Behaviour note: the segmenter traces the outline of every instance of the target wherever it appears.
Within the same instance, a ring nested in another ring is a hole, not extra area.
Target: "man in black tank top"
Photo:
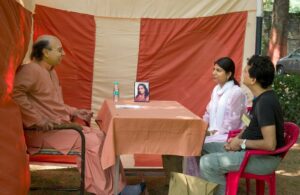
[[[253,55],[248,61],[247,65],[244,69],[243,73],[244,77],[243,83],[249,88],[255,97],[253,101],[252,109],[249,116],[244,116],[244,118],[248,118],[250,122],[246,123],[246,129],[227,143],[208,143],[204,145],[203,150],[204,156],[201,157],[200,162],[200,175],[207,180],[220,184],[218,189],[217,194],[224,194],[226,182],[225,178],[225,174],[231,171],[238,170],[245,154],[245,150],[251,149],[266,150],[272,151],[284,145],[284,136],[282,111],[277,97],[271,88],[274,78],[275,71],[274,66],[269,57]],[[246,168],[246,172],[257,174],[267,174],[273,172],[277,167],[280,161],[280,157],[276,156],[256,156],[251,158]]]

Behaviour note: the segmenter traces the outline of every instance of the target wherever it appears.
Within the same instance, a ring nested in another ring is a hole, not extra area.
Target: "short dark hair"
[[[274,78],[275,74],[275,70],[274,65],[271,60],[270,57],[266,56],[253,55],[248,61],[247,65],[251,67],[248,70],[249,74],[251,78],[255,78],[257,82],[261,85],[261,87],[265,89],[272,85]]]
[[[43,49],[48,48],[49,48],[49,41],[47,40],[41,40],[33,44],[32,49],[32,51],[30,57],[31,60],[36,59],[37,61],[41,61],[43,57]]]
[[[238,81],[236,80],[234,76],[235,74],[235,64],[233,60],[231,58],[227,57],[223,57],[214,62],[214,64],[216,64],[222,68],[227,73],[231,72],[231,75],[229,79],[228,80],[228,81],[233,80],[235,85],[236,85],[240,86],[239,85]]]

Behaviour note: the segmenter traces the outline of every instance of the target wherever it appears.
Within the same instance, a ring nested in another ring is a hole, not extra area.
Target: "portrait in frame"
[[[134,101],[137,102],[149,102],[150,98],[150,93],[149,82],[144,81],[142,82],[135,82],[134,85]]]

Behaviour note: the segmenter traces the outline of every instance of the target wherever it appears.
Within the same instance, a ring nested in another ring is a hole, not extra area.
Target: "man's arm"
[[[74,120],[74,117],[79,117],[77,118],[81,119],[86,122],[90,123],[90,121],[93,115],[93,112],[89,110],[83,109],[78,109],[74,107],[70,106],[66,104],[65,103],[65,107],[71,117],[71,120]]]
[[[71,121],[75,121],[74,120],[77,116],[78,118],[83,120],[89,123],[93,114],[91,111],[83,109],[79,109],[75,107],[70,106],[66,104],[64,104],[65,109],[68,113],[71,119]],[[58,91],[60,96],[62,100],[64,103],[63,96],[60,85],[59,84],[59,80],[56,71],[53,70],[51,73],[53,78],[55,79],[53,80],[57,82],[55,83],[57,88],[61,90]]]
[[[276,140],[276,129],[275,125],[267,125],[269,126],[265,126],[261,127],[261,131],[262,133],[263,139],[257,140],[247,140],[246,143],[246,148],[249,149],[254,149],[265,150],[274,151],[276,148],[277,141]],[[237,137],[233,138],[226,146],[225,144],[225,148],[230,151],[237,151],[241,150],[240,144],[241,145],[243,141],[243,139],[240,139],[238,135]]]

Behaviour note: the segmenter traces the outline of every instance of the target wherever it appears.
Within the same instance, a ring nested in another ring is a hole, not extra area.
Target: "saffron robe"
[[[76,110],[76,108],[64,104],[62,93],[58,78],[54,69],[50,71],[36,63],[30,63],[21,66],[16,73],[13,94],[13,98],[20,107],[21,109],[23,123],[26,128],[36,124],[44,120],[49,120],[57,123],[70,122],[70,118]],[[85,181],[85,187],[87,191],[99,195],[109,195],[113,194],[113,185],[114,167],[103,170],[100,159],[101,155],[102,147],[105,137],[104,133],[101,131],[87,127],[83,127],[86,141],[86,158]],[[29,153],[36,153],[43,147],[47,148],[52,147],[66,154],[72,149],[75,150],[80,150],[80,137],[75,131],[65,130],[60,131],[50,130],[52,131],[34,132],[26,132],[25,135]],[[119,185],[119,191],[121,191],[125,186],[123,169],[121,171]],[[81,163],[78,161],[79,167]]]

